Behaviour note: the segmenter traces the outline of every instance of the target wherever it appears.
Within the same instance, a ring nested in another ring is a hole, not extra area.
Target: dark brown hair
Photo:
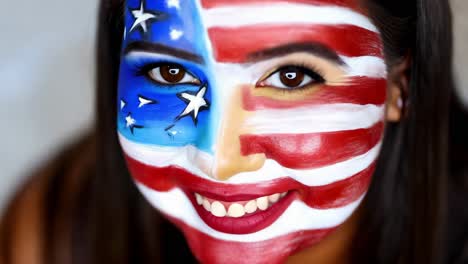
[[[446,215],[446,191],[448,175],[448,124],[450,95],[453,88],[451,68],[452,44],[451,17],[448,0],[368,0],[363,1],[383,36],[387,64],[390,69],[408,57],[412,63],[407,73],[411,83],[406,95],[407,110],[402,122],[387,125],[382,152],[371,188],[363,204],[363,214],[354,246],[353,260],[357,263],[444,263],[446,259],[443,228]],[[79,190],[66,206],[69,213],[67,229],[72,230],[68,238],[72,245],[68,252],[74,263],[158,263],[164,261],[174,263],[178,261],[194,262],[182,236],[174,227],[166,222],[138,193],[128,174],[118,142],[116,131],[116,107],[117,79],[123,29],[124,0],[101,0],[100,8],[97,53],[97,79],[96,162],[89,166],[95,170],[82,179]],[[60,228],[64,219],[59,217],[59,213],[63,208],[58,203],[65,195],[60,187],[67,174],[61,169],[51,180],[47,194],[45,230],[46,234],[46,246],[45,263],[63,263],[63,258],[56,252],[64,238]]]
[[[382,33],[387,63],[391,67],[407,57],[411,59],[411,65],[407,73],[410,81],[408,91],[403,91],[408,110],[402,121],[397,124],[387,124],[382,152],[378,162],[378,166],[364,206],[365,215],[362,219],[360,233],[368,234],[360,238],[360,243],[354,243],[358,248],[356,257],[378,263],[443,263],[444,232],[448,167],[448,115],[450,96],[453,86],[451,61],[452,57],[452,22],[448,1],[434,0],[418,0],[414,1],[402,0],[393,1],[377,0],[369,3],[370,13]]]

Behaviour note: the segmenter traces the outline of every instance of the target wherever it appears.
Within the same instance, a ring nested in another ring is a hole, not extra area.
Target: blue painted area
[[[154,19],[147,22],[148,30],[146,35],[139,25],[135,30],[128,32],[123,47],[130,43],[140,41],[152,42],[172,47],[195,54],[204,58],[206,64],[199,64],[179,58],[163,56],[156,54],[133,56],[124,56],[121,63],[118,92],[118,130],[128,139],[137,142],[151,145],[168,146],[177,146],[194,145],[205,152],[212,153],[213,136],[219,121],[217,103],[214,99],[215,95],[211,63],[212,59],[207,40],[207,33],[202,25],[196,1],[180,0],[180,9],[167,6],[167,1],[147,1],[144,5],[146,11],[161,15],[162,20]],[[157,83],[151,80],[142,70],[159,63],[176,63],[184,67],[188,72],[199,80],[202,85],[186,84],[167,85]],[[181,93],[195,94],[204,86],[208,89],[204,98],[210,105],[208,109],[202,109],[195,122],[191,115],[177,119],[187,106],[187,103],[180,98]],[[126,25],[127,31],[131,28],[135,20],[130,10],[140,10],[140,0],[127,0]],[[140,107],[140,96],[155,102]],[[171,30],[183,32],[179,39],[171,38]],[[121,108],[121,100],[125,101],[125,106]],[[127,118],[131,118],[132,122],[127,122]]]
[[[142,32],[141,27],[138,27],[132,31],[127,33],[126,43],[143,40],[175,47],[194,53],[202,55],[206,53],[206,44],[204,40],[205,29],[203,28],[196,1],[188,0],[180,0],[180,8],[168,7],[167,0],[150,1],[146,0],[127,0],[126,19],[126,28],[129,31],[134,23],[135,19],[130,11],[135,10],[139,10],[141,5],[141,1],[145,1],[144,6],[146,11],[156,14],[157,18],[150,20],[146,23],[148,26],[148,31],[146,34]],[[171,32],[174,30],[180,31],[184,33],[179,39],[175,40],[171,39]]]

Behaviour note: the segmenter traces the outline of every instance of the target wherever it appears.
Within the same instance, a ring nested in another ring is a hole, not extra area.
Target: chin
[[[202,263],[211,264],[227,263],[225,264],[269,263],[273,264],[278,263],[284,263],[288,257],[303,249],[314,245],[318,243],[331,232],[336,228],[316,230],[300,231],[261,241],[253,242],[245,242],[229,241],[215,238],[198,230],[193,228],[181,221],[170,217],[167,218],[182,230],[189,245],[196,258]]]

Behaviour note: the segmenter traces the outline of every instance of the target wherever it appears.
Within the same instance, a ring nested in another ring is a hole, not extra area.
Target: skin
[[[379,34],[365,14],[353,1],[317,0],[299,4],[311,12],[322,13],[324,5],[338,11],[336,16],[324,16],[326,21],[309,21],[292,31],[283,32],[277,37],[270,29],[236,31],[235,27],[227,34],[215,26],[206,28],[211,23],[237,23],[236,19],[228,20],[229,13],[216,17],[217,7],[226,5],[226,1],[194,1],[180,9],[176,1],[167,2],[167,7],[152,1],[142,2],[136,0],[127,2],[126,25],[119,82],[118,125],[121,142],[131,173],[144,196],[183,231],[195,255],[204,263],[281,263],[289,259],[289,264],[313,260],[322,263],[337,263],[346,259],[359,215],[357,208],[369,185],[373,170],[372,163],[344,178],[330,179],[334,173],[315,173],[321,169],[351,160],[375,149],[382,140],[385,110],[389,121],[397,122],[402,116],[399,102],[407,83],[404,74],[407,62],[391,70],[387,80]],[[224,217],[221,221],[234,221],[232,229],[217,224],[195,199],[199,193],[211,201],[221,201],[226,204],[282,192],[289,193],[281,200],[285,207],[275,219],[259,227],[238,228],[246,223]],[[280,224],[283,215],[287,218],[291,207],[298,206],[302,215],[315,214],[316,218],[297,232],[290,226],[301,225],[301,221]],[[280,73],[287,66],[289,76],[305,75],[304,85],[286,86]],[[270,21],[273,16],[268,9],[257,17]],[[346,21],[356,23],[351,27],[333,27]],[[279,177],[279,169],[296,176]],[[181,72],[186,72],[181,79],[170,79]],[[351,173],[346,169],[334,169],[342,174]],[[229,49],[229,43],[242,48]],[[350,12],[353,18],[341,19]],[[236,5],[246,1],[230,1]],[[350,42],[361,38],[368,41]],[[345,39],[350,45],[340,45]],[[167,66],[173,71],[162,71]],[[362,166],[356,161],[353,166]]]
[[[352,245],[354,235],[356,234],[359,215],[359,210],[344,223],[334,232],[325,238],[319,243],[303,250],[289,257],[286,263],[290,264],[313,263],[321,263],[326,264],[339,263],[343,264],[346,263],[350,263],[350,252],[349,250]]]

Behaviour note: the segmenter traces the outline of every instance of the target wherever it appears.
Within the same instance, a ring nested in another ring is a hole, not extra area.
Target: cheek
[[[268,158],[275,160],[285,167],[295,169],[310,169],[317,168],[344,161],[364,154],[370,151],[380,142],[383,131],[383,123],[379,122],[371,127],[363,129],[359,129],[348,131],[318,133],[284,134],[276,134],[244,135],[240,137],[242,152],[245,156],[259,153],[265,153]]]
[[[312,89],[297,96],[278,96],[258,88],[243,88],[242,105],[251,113],[243,124],[244,134],[239,137],[241,144],[242,154],[247,155],[263,153],[269,158],[277,161],[285,167],[293,169],[313,169],[337,163],[365,154],[375,147],[380,142],[383,132],[383,124],[384,104],[386,96],[386,81],[382,79],[373,79],[359,78],[348,81],[346,85],[338,86],[325,85]]]
[[[208,86],[187,83],[174,86],[159,84],[152,80],[147,76],[136,70],[134,66],[123,63],[120,70],[118,90],[117,115],[118,132],[123,136],[131,141],[147,145],[152,145],[164,147],[182,147],[188,145],[194,145],[203,150],[210,150],[211,142],[206,141],[203,131],[207,131],[210,124],[209,120],[212,97],[212,93]],[[197,78],[205,82],[202,74],[197,74]]]
[[[284,98],[273,96],[266,91],[259,92],[246,87],[243,91],[243,106],[252,113],[244,122],[244,133],[239,138],[242,155],[247,156],[257,154],[265,155],[267,159],[266,164],[273,162],[281,164],[281,173],[301,183],[299,190],[301,198],[310,208],[330,209],[344,206],[357,200],[365,194],[369,186],[384,135],[384,104],[386,97],[386,79],[352,78],[343,86],[323,86],[299,96],[285,96]]]

